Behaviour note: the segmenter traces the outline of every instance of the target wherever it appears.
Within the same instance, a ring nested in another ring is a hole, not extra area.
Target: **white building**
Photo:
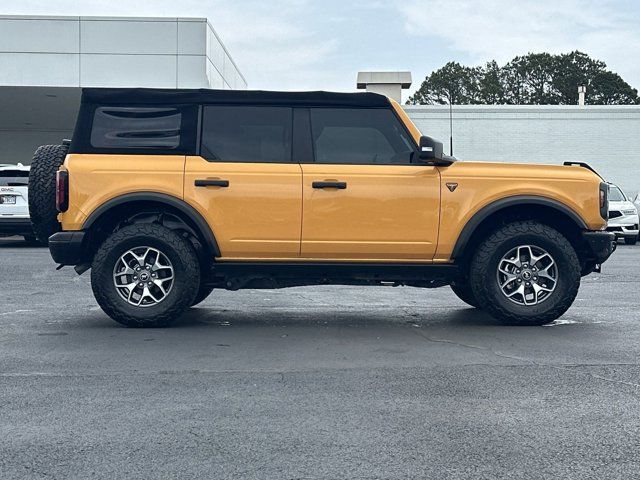
[[[70,138],[74,125],[82,87],[136,87],[246,89],[247,83],[231,56],[206,18],[55,17],[17,16],[0,16],[0,163],[28,163],[36,147],[48,143],[59,143],[62,138]]]
[[[606,179],[621,186],[628,195],[635,195],[640,189],[640,106],[544,106],[480,105],[457,106],[453,105],[453,134],[454,156],[464,160],[560,164],[566,161],[577,161],[589,163]],[[446,153],[449,153],[450,122],[448,105],[405,106],[405,110],[422,132],[443,142]]]

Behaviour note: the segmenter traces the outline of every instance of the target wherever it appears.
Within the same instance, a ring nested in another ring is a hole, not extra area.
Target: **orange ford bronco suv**
[[[52,257],[59,265],[73,265],[79,274],[91,269],[92,289],[101,308],[116,321],[128,326],[161,326],[169,324],[216,289],[275,288],[320,284],[401,285],[417,287],[450,286],[462,300],[506,323],[539,326],[560,317],[574,302],[582,276],[598,270],[614,249],[614,235],[605,231],[608,208],[608,188],[601,178],[585,164],[549,165],[461,162],[442,154],[442,144],[422,135],[397,103],[384,96],[368,93],[283,92],[129,89],[85,89],[72,142],[38,148],[34,156],[30,180],[30,214],[39,240],[48,240]]]

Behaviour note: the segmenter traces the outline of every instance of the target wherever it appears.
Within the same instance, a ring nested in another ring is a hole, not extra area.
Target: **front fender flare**
[[[486,219],[492,215],[503,209],[517,205],[539,205],[552,208],[565,215],[575,223],[580,229],[587,230],[588,227],[584,220],[572,209],[564,204],[556,200],[541,196],[525,195],[506,197],[495,201],[485,206],[473,215],[465,225],[458,237],[452,253],[452,259],[461,257],[474,233],[481,223]]]

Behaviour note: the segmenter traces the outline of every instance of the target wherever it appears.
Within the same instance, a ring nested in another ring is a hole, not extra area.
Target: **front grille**
[[[607,227],[607,229],[606,230],[610,232],[623,232],[622,227]]]
[[[618,211],[610,211],[609,213],[609,217],[610,219],[617,218],[623,216],[622,212]]]

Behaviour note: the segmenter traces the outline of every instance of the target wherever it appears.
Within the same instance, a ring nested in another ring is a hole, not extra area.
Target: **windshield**
[[[29,172],[20,170],[2,170],[0,173],[0,186],[28,186],[28,180]]]
[[[626,197],[620,188],[616,186],[611,185],[609,188],[609,200],[611,201],[618,202],[627,201]]]

